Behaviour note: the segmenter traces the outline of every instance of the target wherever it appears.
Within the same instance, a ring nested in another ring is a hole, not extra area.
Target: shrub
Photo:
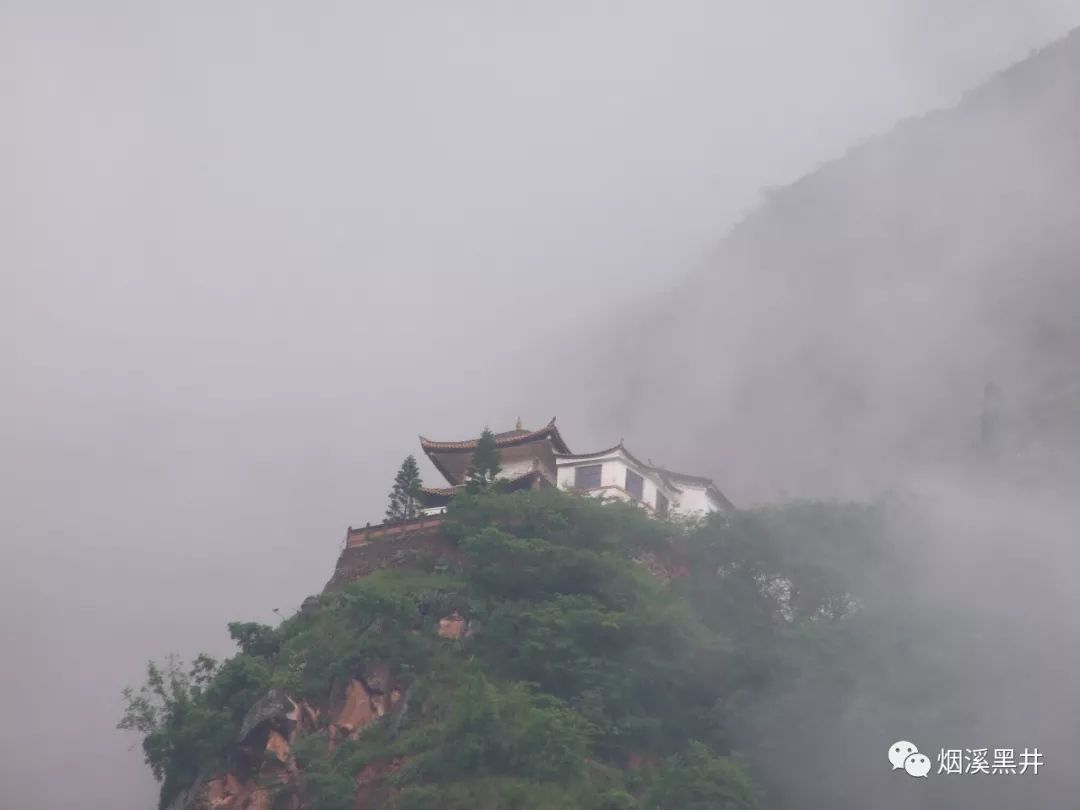
[[[684,752],[668,759],[648,795],[645,805],[648,810],[753,810],[759,806],[759,795],[743,764],[735,760],[713,754],[708,747],[699,742],[692,742]]]
[[[442,745],[440,769],[443,776],[463,773],[504,775],[561,782],[579,778],[588,748],[589,730],[585,721],[562,702],[550,696],[538,693],[522,683],[495,684],[482,675],[471,675],[458,697],[455,710],[449,719]]]

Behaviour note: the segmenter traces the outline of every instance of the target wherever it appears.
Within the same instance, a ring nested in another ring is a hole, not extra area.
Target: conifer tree
[[[466,481],[468,489],[475,492],[487,489],[493,484],[501,470],[500,462],[501,458],[495,437],[489,428],[485,427],[474,451]]]
[[[419,469],[415,457],[410,454],[403,462],[395,478],[386,515],[387,521],[393,523],[399,522],[419,516],[422,508],[419,499],[419,490],[422,485]]]

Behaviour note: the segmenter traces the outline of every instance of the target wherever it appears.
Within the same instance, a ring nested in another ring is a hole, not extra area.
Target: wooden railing
[[[445,518],[441,516],[424,516],[397,523],[383,524],[358,528],[349,527],[346,537],[346,547],[352,547],[359,546],[378,539],[395,537],[400,535],[426,531],[439,526],[444,522]]]

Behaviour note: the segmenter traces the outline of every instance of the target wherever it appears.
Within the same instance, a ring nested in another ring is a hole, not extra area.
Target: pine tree
[[[500,454],[495,437],[489,428],[485,427],[477,444],[467,476],[466,481],[468,489],[475,492],[488,489],[496,479],[501,470],[500,461]]]
[[[422,485],[419,469],[415,457],[410,454],[403,462],[395,478],[386,515],[387,521],[393,523],[404,521],[419,516],[422,508],[419,501],[419,490]]]

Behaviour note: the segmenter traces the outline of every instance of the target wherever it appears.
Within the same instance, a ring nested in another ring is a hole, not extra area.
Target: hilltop
[[[382,541],[406,550],[346,579],[340,577],[277,628],[244,622],[229,625],[241,651],[227,661],[152,664],[145,688],[128,692],[124,726],[143,733],[146,759],[162,782],[161,806],[174,810],[315,810],[457,808],[644,808],[749,810],[760,806],[762,790],[737,742],[740,708],[794,671],[782,660],[810,643],[804,634],[839,623],[855,606],[841,571],[827,565],[843,547],[852,550],[874,533],[875,512],[861,507],[802,506],[786,512],[730,513],[693,521],[654,521],[639,507],[547,489],[509,494],[460,494],[450,506],[439,544],[413,548],[399,539]],[[811,547],[823,551],[819,562],[806,555]],[[807,527],[795,533],[792,517]]]

